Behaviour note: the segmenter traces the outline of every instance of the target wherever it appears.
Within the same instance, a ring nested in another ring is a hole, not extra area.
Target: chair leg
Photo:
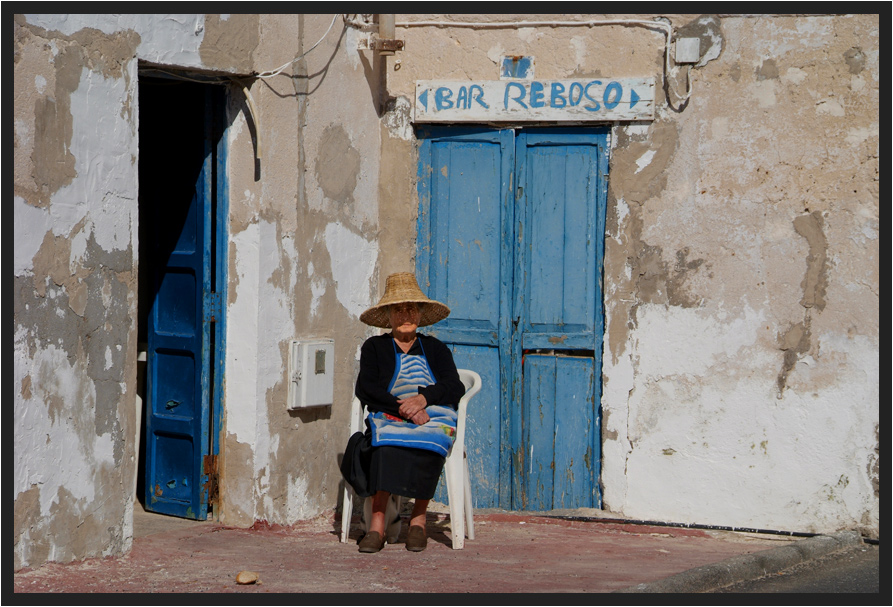
[[[460,458],[454,456],[447,458],[445,467],[450,513],[450,522],[452,534],[452,549],[463,549],[465,537],[464,484],[462,477],[462,462]]]
[[[466,535],[468,539],[473,540],[475,539],[473,515],[472,497],[471,490],[470,477],[468,469],[467,457],[463,453],[464,489],[464,506],[466,522]]]
[[[342,519],[341,542],[346,543],[348,542],[353,508],[353,494],[351,489],[345,482],[345,486],[342,504]]]

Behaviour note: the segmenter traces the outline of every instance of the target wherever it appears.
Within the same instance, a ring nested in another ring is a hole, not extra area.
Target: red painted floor
[[[323,593],[379,592],[484,593],[609,592],[642,583],[656,581],[698,566],[781,545],[785,541],[775,537],[624,524],[594,520],[575,521],[520,514],[483,514],[475,517],[476,539],[466,541],[465,550],[451,550],[448,517],[432,515],[428,518],[429,544],[425,552],[413,553],[404,549],[406,522],[400,542],[371,555],[358,553],[356,544],[361,532],[354,526],[350,543],[339,542],[340,522],[331,515],[286,528],[257,525],[252,529],[227,528],[214,523],[201,523],[135,538],[129,555],[65,564],[52,564],[15,573],[15,592],[69,593],[73,592],[182,593],[200,592]],[[236,576],[244,570],[257,572],[260,581],[252,585],[237,585]]]

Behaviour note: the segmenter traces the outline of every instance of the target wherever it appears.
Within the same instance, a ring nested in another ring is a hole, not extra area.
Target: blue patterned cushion
[[[400,419],[382,412],[370,413],[367,419],[372,432],[372,445],[376,447],[384,445],[424,449],[433,451],[445,457],[449,452],[455,438],[458,415],[452,407],[434,405],[426,408],[426,412],[431,419],[424,425],[417,425],[409,421]]]

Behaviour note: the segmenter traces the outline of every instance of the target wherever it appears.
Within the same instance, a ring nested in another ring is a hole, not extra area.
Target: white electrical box
[[[697,63],[700,59],[700,38],[678,38],[675,42],[675,61],[677,64],[690,63]]]
[[[288,409],[292,410],[333,404],[334,352],[334,340],[330,339],[291,340],[289,354],[289,376]]]

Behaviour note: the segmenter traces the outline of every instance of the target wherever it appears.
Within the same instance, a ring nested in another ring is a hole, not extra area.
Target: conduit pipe
[[[379,14],[379,38],[383,40],[393,40],[395,37],[395,14]],[[379,50],[379,55],[384,56],[393,56],[395,51],[388,49]]]
[[[428,21],[403,21],[394,23],[398,27],[436,27],[441,28],[448,27],[482,29],[509,29],[523,27],[591,27],[605,25],[624,25],[658,29],[666,35],[665,51],[665,80],[680,104],[687,102],[691,95],[692,89],[690,74],[691,67],[688,67],[687,90],[683,98],[669,85],[669,77],[672,72],[670,60],[672,37],[672,25],[668,22],[652,20],[616,19],[612,20],[564,21],[551,20],[539,21],[476,22]]]
[[[262,147],[261,128],[259,122],[259,113],[249,89],[245,83],[239,80],[234,81],[241,87],[242,91],[245,96],[250,114],[255,127],[255,139],[256,143],[255,148],[255,154],[256,160],[260,161],[262,158]]]

